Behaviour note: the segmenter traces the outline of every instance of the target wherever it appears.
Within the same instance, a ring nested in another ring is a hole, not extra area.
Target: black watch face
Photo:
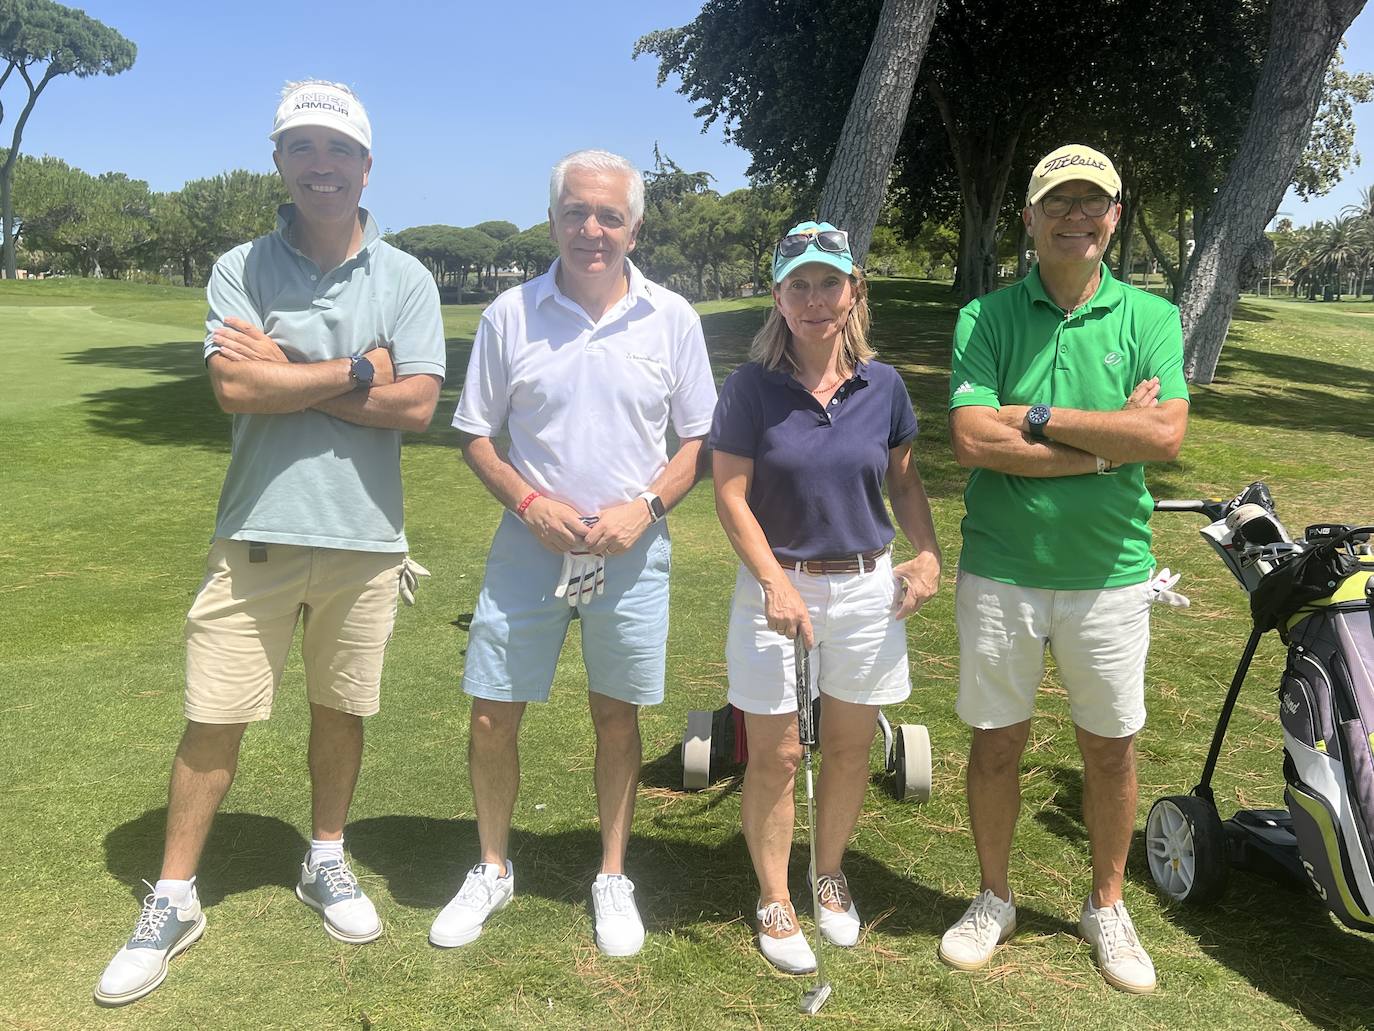
[[[655,520],[663,519],[665,513],[665,508],[661,498],[655,496],[649,504]]]
[[[1050,420],[1051,412],[1048,406],[1042,405],[1037,405],[1030,408],[1027,414],[1027,421],[1032,433],[1038,435],[1042,434],[1045,426]]]
[[[375,370],[370,360],[365,357],[358,357],[353,362],[351,369],[352,377],[360,384],[370,387],[374,378]]]

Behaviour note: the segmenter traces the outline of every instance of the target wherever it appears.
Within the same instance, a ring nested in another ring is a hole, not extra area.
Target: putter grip
[[[817,745],[814,723],[814,709],[811,703],[809,668],[809,654],[798,636],[794,643],[796,664],[796,691],[799,739],[803,745],[813,746]]]

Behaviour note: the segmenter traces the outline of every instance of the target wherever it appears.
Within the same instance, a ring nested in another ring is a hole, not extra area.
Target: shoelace
[[[353,895],[358,892],[358,885],[356,879],[346,863],[339,862],[335,864],[323,865],[316,871],[325,877],[326,887],[332,896]]]
[[[454,900],[457,903],[466,907],[480,909],[485,907],[489,904],[495,889],[495,883],[487,878],[480,864],[469,873]]]
[[[781,902],[773,901],[764,908],[760,920],[761,927],[766,930],[776,930],[788,933],[795,931],[796,924],[791,915]]]
[[[1111,960],[1123,956],[1144,960],[1146,956],[1129,916],[1125,911],[1123,903],[1119,901],[1105,911],[1108,915],[1104,918],[1100,909],[1097,918],[1101,934],[1101,946],[1105,960]]]
[[[142,909],[131,940],[136,942],[157,940],[171,913],[170,899],[168,906],[160,909],[155,906],[157,897],[152,885],[145,880],[144,883],[150,888],[150,894],[145,897]]]
[[[993,909],[1001,903],[989,889],[981,893],[974,902],[965,918],[964,924],[972,923],[972,931],[975,936],[980,938],[989,930],[998,925]]]
[[[847,885],[841,878],[829,875],[820,875],[818,879],[818,897],[821,904],[830,907],[838,907],[840,911],[847,911],[850,904],[850,900],[847,889]]]
[[[629,912],[632,902],[633,886],[625,877],[618,877],[604,882],[596,887],[597,891],[604,903],[608,901],[612,909],[619,913]]]

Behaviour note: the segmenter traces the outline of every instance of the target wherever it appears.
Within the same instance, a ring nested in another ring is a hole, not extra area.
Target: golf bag
[[[1257,633],[1275,625],[1288,648],[1287,663],[1278,693],[1284,744],[1285,799],[1304,866],[1319,896],[1342,923],[1357,930],[1374,931],[1374,557],[1364,553],[1371,528],[1320,525],[1309,528],[1305,542],[1309,547],[1287,557],[1262,578],[1251,598]]]

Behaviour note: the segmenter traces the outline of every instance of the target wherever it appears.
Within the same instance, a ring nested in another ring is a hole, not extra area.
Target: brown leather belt
[[[889,548],[885,547],[868,552],[841,558],[829,558],[806,560],[799,563],[795,562],[791,563],[792,568],[813,575],[848,574],[871,572],[876,562],[888,552]]]

